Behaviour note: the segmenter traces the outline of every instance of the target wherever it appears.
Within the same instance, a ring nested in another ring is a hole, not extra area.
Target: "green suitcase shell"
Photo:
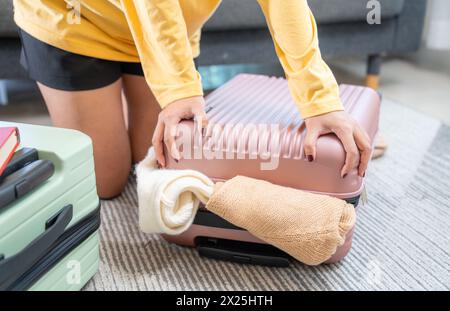
[[[80,290],[97,271],[99,262],[99,239],[98,230],[100,223],[100,201],[97,194],[94,167],[92,142],[89,137],[77,131],[39,126],[0,122],[0,126],[18,126],[21,139],[21,147],[37,148],[40,159],[49,160],[54,164],[54,174],[34,190],[0,210],[0,290]]]

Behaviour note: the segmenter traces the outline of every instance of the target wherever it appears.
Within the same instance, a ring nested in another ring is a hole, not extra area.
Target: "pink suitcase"
[[[257,75],[241,74],[207,96],[206,101],[206,109],[209,120],[208,129],[198,136],[191,121],[184,121],[179,128],[179,137],[190,135],[188,145],[186,139],[177,141],[179,148],[182,152],[182,159],[177,163],[171,159],[167,159],[168,167],[174,169],[191,169],[198,170],[216,181],[223,181],[238,175],[243,175],[265,180],[280,185],[341,198],[357,206],[364,187],[363,179],[358,176],[356,168],[343,180],[340,173],[345,157],[344,149],[335,135],[328,135],[320,137],[317,144],[317,155],[314,162],[308,162],[304,154],[302,142],[306,133],[302,120],[292,99],[285,79]],[[197,214],[194,223],[187,232],[177,236],[163,236],[167,241],[185,246],[196,247],[201,255],[214,258],[245,263],[279,266],[288,266],[290,261],[287,255],[253,236],[249,232],[238,228],[202,208]],[[341,85],[340,92],[345,108],[351,115],[368,133],[373,143],[378,127],[380,104],[380,95],[370,88],[358,86]],[[351,248],[353,230],[346,236],[346,241],[326,263],[334,263],[344,258]]]

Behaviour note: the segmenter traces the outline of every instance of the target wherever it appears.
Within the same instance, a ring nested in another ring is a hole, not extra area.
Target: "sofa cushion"
[[[319,23],[337,23],[344,22],[365,21],[367,18],[367,14],[371,10],[367,8],[368,0],[315,0],[311,1],[308,1]],[[404,0],[378,0],[380,4],[382,19],[388,19],[399,15],[402,11],[404,3]]]
[[[205,30],[252,29],[265,27],[266,23],[263,15],[256,0],[223,0],[217,11],[205,26]],[[367,14],[370,10],[366,7],[369,0],[310,0],[308,2],[315,15],[317,22],[321,24],[362,21],[366,20]],[[382,19],[388,19],[397,16],[403,11],[404,0],[377,0],[380,2]]]
[[[13,20],[13,7],[12,0],[0,0],[0,36],[4,37],[17,36],[16,26]]]
[[[217,11],[206,25],[205,30],[249,29],[266,27],[265,19],[258,5],[256,0],[223,0],[221,5]],[[366,7],[368,0],[310,0],[309,4],[316,17],[317,22],[321,24],[360,21],[365,20],[368,10]],[[0,36],[17,36],[16,27],[13,18],[13,9],[12,0],[0,0]],[[381,3],[382,19],[391,18],[401,13],[404,4],[404,0],[377,0]]]

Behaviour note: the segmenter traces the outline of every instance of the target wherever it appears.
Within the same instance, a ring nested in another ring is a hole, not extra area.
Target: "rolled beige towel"
[[[136,170],[137,176],[137,188],[139,208],[139,223],[141,230],[147,233],[163,233],[173,235],[177,235],[182,233],[188,229],[193,222],[194,218],[201,202],[205,204],[213,192],[214,184],[209,178],[199,172],[191,170],[169,170],[159,169],[156,161],[154,149],[151,148],[146,158],[138,165]]]
[[[268,243],[284,251],[303,263],[310,265],[318,265],[329,259],[336,251],[337,247],[344,243],[346,234],[351,230],[355,223],[356,217],[354,206],[342,200],[324,195],[313,194],[295,189],[280,186],[264,181],[242,176],[238,176],[226,182],[216,184],[213,194],[207,203],[206,208],[237,226],[247,230],[255,236]]]

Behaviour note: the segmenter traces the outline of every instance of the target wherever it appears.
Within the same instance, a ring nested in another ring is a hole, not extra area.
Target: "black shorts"
[[[25,68],[32,79],[41,83],[51,88],[68,91],[76,91],[91,90],[101,88],[111,84],[118,80],[122,75],[126,74],[144,76],[141,63],[111,61],[75,54],[55,47],[45,43],[33,37],[21,29],[20,34],[22,42],[21,64]]]

